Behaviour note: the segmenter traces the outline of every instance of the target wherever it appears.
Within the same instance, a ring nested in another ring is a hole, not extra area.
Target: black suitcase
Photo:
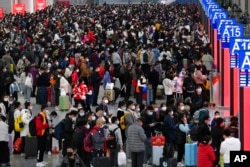
[[[111,162],[109,158],[105,157],[97,157],[93,158],[92,162],[94,167],[111,167]]]
[[[24,147],[25,159],[27,159],[29,157],[37,157],[37,144],[38,146],[37,141],[37,137],[35,136],[31,136],[33,137],[25,137],[25,149]]]
[[[161,157],[160,160],[160,167],[177,167],[177,159],[175,158],[167,158]]]

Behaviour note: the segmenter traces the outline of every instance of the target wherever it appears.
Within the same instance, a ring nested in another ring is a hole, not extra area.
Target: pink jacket
[[[193,77],[197,85],[198,84],[203,84],[207,78],[207,76],[202,74],[203,73],[199,70],[198,69],[195,73],[194,71]]]

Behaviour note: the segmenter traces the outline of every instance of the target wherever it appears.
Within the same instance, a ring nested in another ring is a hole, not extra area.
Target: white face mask
[[[86,126],[87,129],[90,129],[90,125],[88,123]]]
[[[116,122],[117,126],[120,122],[118,121]]]
[[[104,103],[107,104],[108,104],[108,100],[104,100]]]
[[[182,105],[180,109],[183,110],[186,108],[183,106]]]
[[[79,72],[79,69],[77,69],[76,72]]]
[[[170,115],[173,115],[175,113],[172,111],[171,110]]]
[[[84,116],[86,114],[84,112],[80,112],[79,114],[80,116]]]
[[[4,97],[4,101],[8,101],[8,97]]]
[[[102,114],[105,116],[108,114],[105,112]]]
[[[162,107],[162,111],[166,111],[167,107]]]
[[[135,106],[134,105],[130,108],[133,110],[135,110]]]
[[[74,123],[76,121],[76,117],[73,117],[72,120]]]
[[[197,93],[201,93],[202,92],[202,88],[198,88],[197,90],[196,88]]]
[[[103,128],[105,126],[103,125],[102,124],[100,128]]]
[[[153,115],[153,112],[148,112],[148,115],[151,115],[149,116]]]
[[[124,107],[121,109],[125,111],[126,109],[126,107]]]
[[[140,110],[140,108],[137,108],[137,112],[141,111]]]
[[[92,116],[92,120],[95,121],[96,119],[96,117],[94,116]]]
[[[34,108],[31,106],[28,108],[31,110]]]

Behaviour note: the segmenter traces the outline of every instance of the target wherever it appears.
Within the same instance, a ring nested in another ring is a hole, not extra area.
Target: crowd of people
[[[76,157],[80,158],[79,164],[90,166],[94,163],[96,157],[103,155],[109,157],[112,166],[118,166],[117,158],[118,152],[125,151],[128,159],[132,159],[132,167],[138,167],[151,163],[152,155],[151,139],[155,131],[162,132],[166,139],[167,144],[176,146],[178,154],[177,160],[179,166],[183,166],[184,145],[193,123],[193,115],[196,110],[206,107],[210,99],[210,83],[208,75],[214,69],[209,38],[201,22],[201,17],[197,5],[169,5],[145,3],[138,5],[108,5],[94,6],[88,5],[67,7],[55,5],[49,6],[43,10],[22,15],[7,14],[0,22],[0,80],[1,113],[0,124],[0,142],[1,148],[7,148],[4,156],[0,156],[0,164],[10,164],[8,148],[8,134],[15,133],[14,143],[21,135],[23,143],[21,151],[16,153],[24,153],[25,138],[29,133],[29,122],[33,119],[31,98],[36,97],[37,103],[42,105],[41,111],[36,118],[35,124],[37,132],[38,150],[37,166],[46,166],[43,157],[45,151],[52,151],[51,143],[46,146],[47,136],[53,136],[53,121],[58,113],[47,111],[48,106],[54,106],[56,111],[60,109],[60,96],[66,96],[71,108],[64,120],[64,138],[59,143],[64,158],[70,157],[67,162],[73,167],[76,162]],[[213,155],[210,164],[215,165],[219,163],[218,155],[223,154],[225,164],[229,163],[228,159],[229,149],[222,143],[223,149],[219,150],[224,135],[225,139],[224,143],[231,137],[227,130],[223,131],[224,126],[222,117],[217,118],[210,131],[209,125],[211,121],[209,115],[199,121],[200,134],[197,134],[199,144],[198,164],[209,164],[206,154],[202,156],[203,162],[200,158],[212,137]],[[109,83],[114,83],[116,89],[114,98],[109,96],[103,96],[100,104],[98,104],[99,89],[103,88],[105,92]],[[14,121],[22,114],[25,131],[18,132],[14,130]],[[90,151],[85,148],[83,141],[90,132],[94,148]],[[115,105],[118,95],[123,99],[118,102],[117,114],[112,115],[109,110],[109,105]],[[106,145],[114,138],[109,136],[110,131],[114,131],[117,140],[115,148],[110,148]],[[18,95],[24,96],[25,101],[24,110],[18,100]],[[157,104],[156,100],[160,97],[166,97],[165,103]],[[235,123],[236,130],[238,125]]]

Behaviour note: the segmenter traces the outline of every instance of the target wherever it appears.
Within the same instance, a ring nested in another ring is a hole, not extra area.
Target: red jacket
[[[71,78],[72,76],[71,80],[72,79],[71,85],[74,86],[77,84],[79,77],[77,72],[75,71],[73,72]]]
[[[214,165],[214,163],[216,159],[215,153],[213,148],[210,144],[206,144],[200,143],[198,147],[198,160],[197,167],[213,167]]]
[[[72,91],[74,95],[73,98],[76,100],[85,100],[81,98],[84,96],[86,96],[87,92],[88,94],[88,89],[86,85],[81,83],[77,85],[74,85],[76,86],[72,89],[74,90]]]
[[[49,126],[46,116],[42,116],[47,114],[38,113],[40,114],[35,118],[35,122],[37,134],[37,136],[42,136],[44,135],[47,128],[49,128]]]

